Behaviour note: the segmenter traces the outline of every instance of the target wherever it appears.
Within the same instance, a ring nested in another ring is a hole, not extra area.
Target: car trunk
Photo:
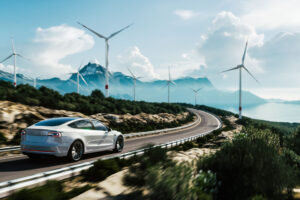
[[[48,137],[48,134],[49,130],[45,129],[32,129],[28,128],[30,129],[26,129],[26,135],[24,139],[26,141],[32,142],[34,143],[38,143],[47,141]]]

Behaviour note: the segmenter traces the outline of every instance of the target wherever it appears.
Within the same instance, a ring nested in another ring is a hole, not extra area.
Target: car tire
[[[83,157],[84,151],[84,146],[82,142],[78,140],[76,140],[71,146],[68,153],[68,157],[70,161],[74,162],[78,161]]]
[[[113,151],[116,152],[121,152],[123,150],[124,144],[124,138],[122,136],[118,136],[117,140],[116,138],[115,146]]]

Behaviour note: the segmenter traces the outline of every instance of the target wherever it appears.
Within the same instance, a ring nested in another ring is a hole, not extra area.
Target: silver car
[[[53,155],[59,157],[67,156],[73,161],[77,161],[81,159],[84,154],[101,151],[113,150],[117,152],[122,151],[124,144],[124,137],[120,132],[112,130],[104,125],[99,121],[94,119],[80,118],[65,117],[61,118],[53,118],[41,121],[25,129],[21,133],[21,150],[23,154],[27,155],[31,158],[36,158],[41,155]]]

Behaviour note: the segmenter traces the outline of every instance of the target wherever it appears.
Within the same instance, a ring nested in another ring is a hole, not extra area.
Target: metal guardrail
[[[14,191],[25,187],[33,185],[40,184],[46,181],[55,179],[56,180],[60,180],[64,179],[78,175],[81,171],[85,170],[93,166],[93,163],[99,159],[95,160],[62,168],[41,173],[36,174],[29,176],[8,181],[0,183],[0,198],[6,197]],[[212,114],[210,115],[214,116],[218,122],[218,126],[212,130],[193,136],[185,138],[154,146],[155,147],[170,148],[184,143],[189,141],[193,141],[200,137],[202,137],[222,127],[222,121],[219,120],[219,118]],[[149,149],[149,148],[142,149],[133,151],[121,154],[111,156],[107,156],[100,159],[105,160],[110,159],[118,157],[124,159],[137,155],[142,155],[145,151]]]
[[[8,146],[10,147],[6,147],[0,148],[0,152],[4,152],[11,151],[20,150],[20,146]]]
[[[172,131],[180,130],[191,127],[197,124],[201,119],[199,115],[195,114],[197,117],[197,119],[193,122],[189,124],[178,127],[173,128],[169,128],[157,130],[144,132],[140,132],[134,133],[124,134],[123,136],[126,138],[139,137],[143,136],[156,134],[169,132]],[[15,151],[20,150],[20,146],[12,146],[8,147],[0,148],[0,153],[2,152]]]

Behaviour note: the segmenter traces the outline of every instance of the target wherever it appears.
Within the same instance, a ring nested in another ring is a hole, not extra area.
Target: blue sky
[[[161,79],[167,78],[167,67],[171,66],[172,76],[176,78],[185,76],[208,77],[218,89],[237,90],[238,72],[232,72],[225,74],[218,74],[223,70],[240,64],[245,42],[249,39],[249,49],[246,60],[246,67],[261,81],[260,86],[244,72],[243,88],[261,96],[267,98],[300,99],[300,81],[299,76],[300,68],[300,14],[297,9],[300,5],[298,0],[264,0],[239,1],[233,0],[213,1],[185,0],[154,0],[150,1],[124,0],[103,1],[97,0],[50,0],[52,1],[29,0],[23,1],[12,0],[8,1],[0,1],[0,59],[4,58],[10,54],[11,49],[10,36],[14,37],[16,50],[23,55],[30,58],[30,62],[17,60],[18,72],[31,76],[40,76],[45,77],[58,76],[66,78],[66,73],[72,72],[83,62],[87,62],[96,59],[100,64],[104,64],[104,41],[85,30],[76,23],[77,20],[102,34],[107,35],[131,23],[135,24],[110,41],[110,71],[121,71],[128,74],[127,67],[131,68],[137,75],[145,77],[144,80]],[[12,72],[12,61],[7,61],[0,65],[0,69]]]

